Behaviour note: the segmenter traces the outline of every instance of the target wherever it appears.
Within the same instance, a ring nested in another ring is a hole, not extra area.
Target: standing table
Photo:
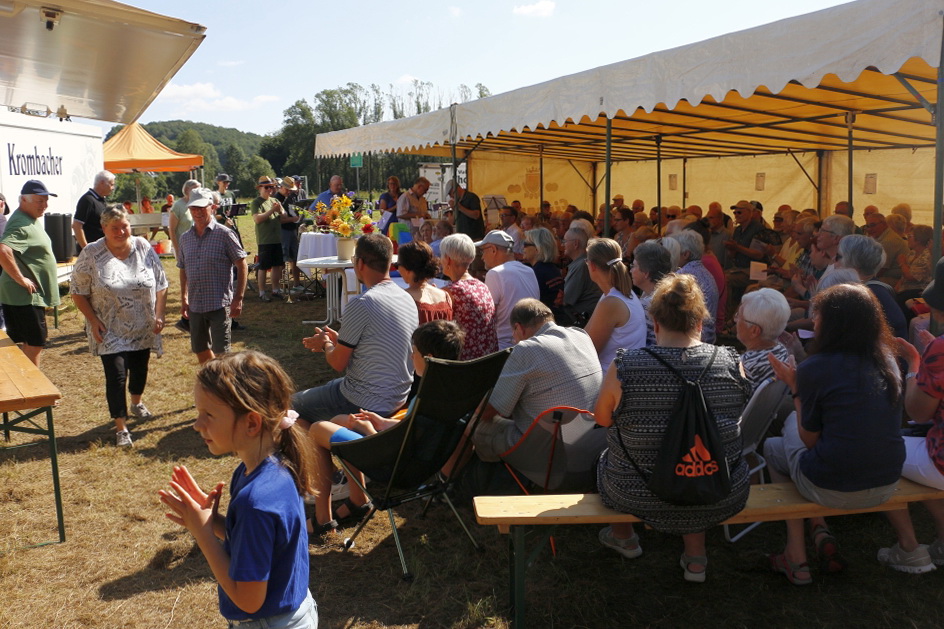
[[[310,270],[323,270],[326,281],[326,319],[319,321],[302,321],[306,325],[325,325],[334,321],[340,321],[343,308],[347,301],[350,294],[357,294],[360,285],[355,279],[348,281],[348,269],[353,276],[353,262],[349,260],[340,260],[335,256],[331,256],[303,259],[299,259],[296,263],[297,267],[307,273]],[[353,286],[354,292],[350,293],[349,284]]]
[[[20,432],[48,437],[59,537],[59,543],[65,542],[65,534],[62,501],[53,418],[53,406],[61,397],[60,392],[11,340],[4,332],[0,331],[0,411],[2,418],[0,425],[6,442],[10,442],[10,432]],[[45,413],[45,426],[33,420]],[[24,447],[33,443],[10,447]],[[45,542],[41,545],[56,542]]]

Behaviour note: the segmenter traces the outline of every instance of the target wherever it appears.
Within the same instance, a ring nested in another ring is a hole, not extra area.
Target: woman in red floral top
[[[476,251],[473,241],[466,234],[452,234],[442,239],[440,249],[443,274],[454,282],[445,288],[452,298],[454,320],[467,333],[460,360],[468,360],[481,357],[498,351],[498,343],[495,325],[495,305],[490,292],[486,285],[469,274],[468,269],[475,257]]]
[[[944,490],[944,335],[936,338],[925,330],[918,334],[921,344],[929,343],[922,357],[910,343],[900,338],[896,339],[907,367],[904,403],[908,416],[914,421],[920,423],[934,422],[925,437],[905,437],[906,458],[901,476],[922,484]],[[944,259],[936,264],[935,279],[927,286],[922,295],[931,310],[931,317],[939,323],[944,323]],[[935,522],[937,537],[927,549],[934,564],[944,566],[944,500],[924,501]],[[894,526],[913,530],[908,510],[887,513]],[[894,568],[907,572],[915,572],[906,566],[897,565],[886,558],[894,555],[897,547],[879,550],[879,560]]]

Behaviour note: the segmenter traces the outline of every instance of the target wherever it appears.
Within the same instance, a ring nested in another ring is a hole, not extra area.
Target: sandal
[[[684,579],[689,582],[702,583],[706,582],[706,570],[708,560],[706,556],[689,556],[683,553],[680,559],[680,565],[684,570]],[[701,571],[693,571],[689,569],[691,565],[701,566],[705,569]]]
[[[310,519],[309,521],[312,525],[313,531],[308,532],[309,544],[318,543],[323,540],[324,536],[330,533],[336,532],[338,528],[338,522],[333,519],[325,523],[315,525]]]
[[[825,573],[836,573],[840,572],[847,566],[847,562],[840,554],[838,542],[826,526],[818,525],[811,529],[811,538],[816,549],[820,565],[820,570]]]
[[[768,556],[771,568],[774,572],[778,572],[784,574],[789,582],[794,585],[808,585],[812,583],[812,576],[804,577],[797,576],[801,572],[810,572],[810,568],[808,562],[798,564],[790,562],[783,553],[779,554],[772,554]]]
[[[341,525],[356,523],[360,521],[369,512],[374,508],[370,501],[362,505],[356,505],[348,498],[343,501],[341,505],[347,508],[348,512],[345,516],[336,515],[337,522]]]

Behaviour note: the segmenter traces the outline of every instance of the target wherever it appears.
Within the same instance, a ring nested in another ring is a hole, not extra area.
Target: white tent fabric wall
[[[792,157],[780,155],[762,155],[738,157],[692,159],[685,162],[685,186],[688,194],[687,199],[683,199],[683,160],[665,160],[662,164],[662,206],[699,204],[705,212],[710,201],[720,201],[725,210],[740,199],[757,200],[764,204],[768,221],[773,214],[769,208],[787,203],[796,208],[815,207],[816,192]],[[656,164],[652,161],[618,163],[613,166],[612,194],[623,194],[628,205],[633,199],[641,198],[649,209],[657,204]],[[812,152],[795,155],[805,170],[816,180],[816,156]],[[765,189],[758,192],[755,187],[757,173],[764,173]],[[670,178],[676,176],[676,190],[670,190]]]
[[[544,193],[540,195],[540,177],[538,161],[530,158],[493,154],[489,154],[486,159],[480,159],[474,153],[468,167],[470,172],[474,172],[474,179],[470,179],[470,188],[478,195],[504,195],[508,203],[518,199],[527,213],[534,214],[538,212],[542,198],[552,203],[552,211],[564,211],[569,203],[575,205],[580,209],[591,209],[592,195],[586,182],[592,183],[592,165],[581,162],[573,162],[573,167],[566,160],[544,159]],[[488,218],[493,223],[497,222],[497,216],[493,211]]]
[[[934,150],[930,148],[912,150],[875,151],[856,151],[853,157],[854,210],[857,224],[863,223],[862,210],[868,205],[876,205],[886,216],[896,204],[904,202],[911,206],[914,224],[933,225],[932,211],[934,188]],[[831,210],[836,202],[847,199],[847,154],[843,152],[829,153],[830,170],[829,203],[825,206]],[[870,172],[877,175],[876,194],[864,194],[865,178]]]

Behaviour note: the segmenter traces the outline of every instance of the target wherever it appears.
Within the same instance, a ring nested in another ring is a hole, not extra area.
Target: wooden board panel
[[[40,408],[52,405],[61,397],[60,392],[9,338],[4,332],[0,331],[0,412]]]
[[[601,524],[617,522],[640,522],[639,518],[630,514],[613,511],[604,506],[599,494],[571,494],[563,495],[505,496],[481,496],[473,498],[477,522],[486,525],[498,525],[502,532],[507,532],[509,525]],[[896,492],[889,501],[874,507],[848,510],[827,508],[808,501],[799,494],[792,483],[753,485],[747,505],[743,511],[725,522],[729,524],[740,524],[761,521],[776,521],[817,516],[831,516],[901,509],[913,501],[944,498],[944,492],[901,478]]]

